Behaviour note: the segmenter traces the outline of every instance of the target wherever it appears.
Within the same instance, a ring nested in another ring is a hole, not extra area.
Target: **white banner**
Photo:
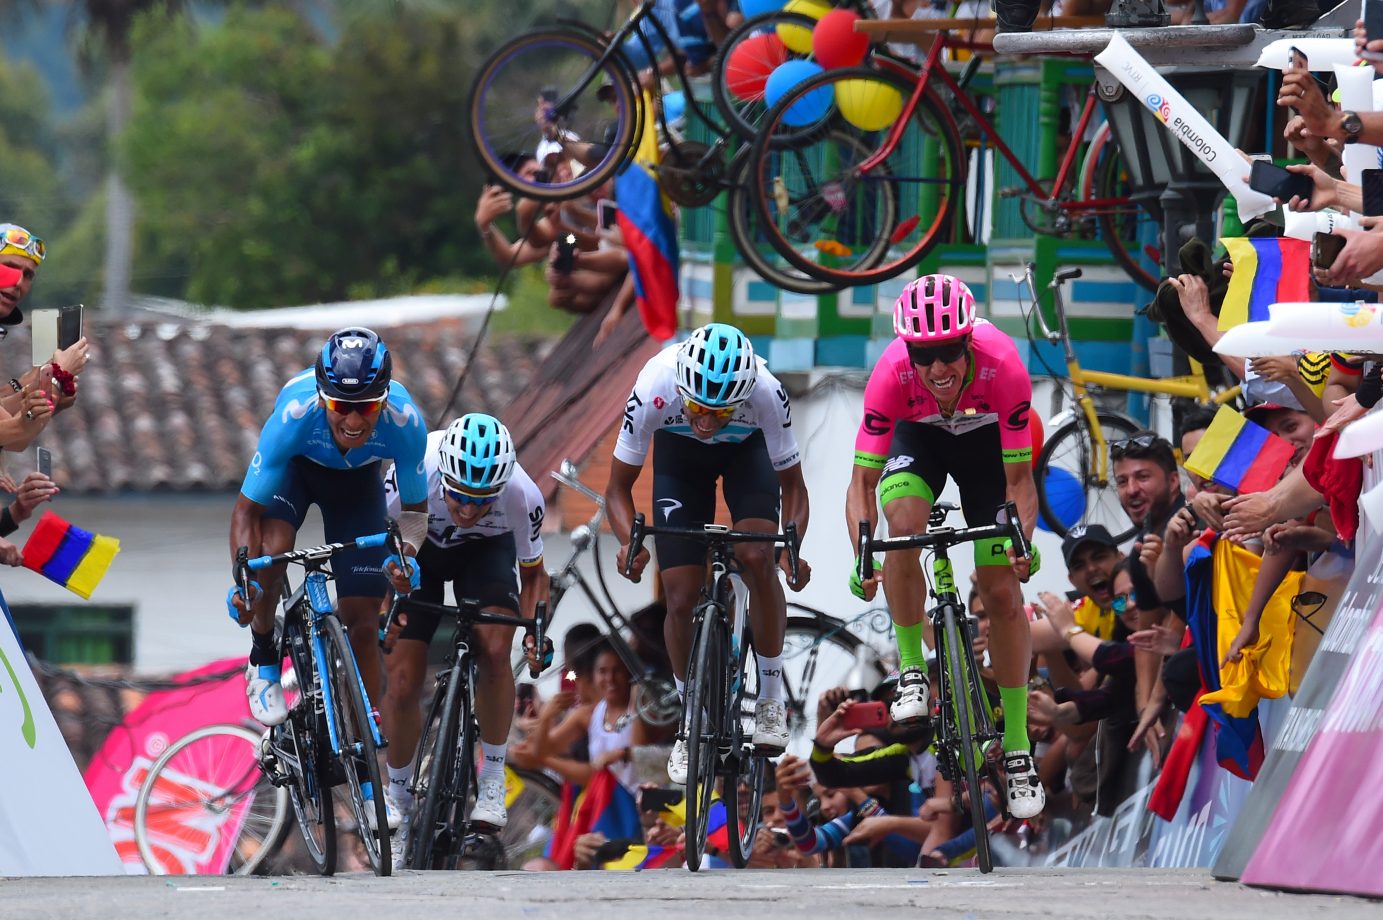
[[[101,818],[8,622],[0,618],[0,780],[5,792],[0,798],[0,876],[80,876],[125,874]]]

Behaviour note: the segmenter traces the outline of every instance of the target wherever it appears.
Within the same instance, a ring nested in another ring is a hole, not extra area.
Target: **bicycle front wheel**
[[[326,675],[330,685],[337,736],[340,746],[340,763],[344,771],[351,808],[368,861],[379,877],[391,875],[392,863],[384,786],[381,779],[373,728],[373,718],[367,706],[354,656],[343,626],[335,616],[327,616],[325,620]]]
[[[988,834],[988,821],[984,805],[985,797],[980,778],[980,752],[977,747],[975,730],[979,723],[969,691],[973,669],[973,657],[966,652],[969,648],[968,638],[963,646],[954,608],[948,608],[943,613],[944,647],[942,651],[949,678],[946,694],[950,699],[959,745],[959,761],[962,767],[972,824],[975,834],[977,864],[982,873],[992,872],[993,865]]]
[[[810,57],[810,36],[817,20],[804,14],[778,10],[755,16],[745,21],[728,35],[717,52],[711,85],[714,100],[728,127],[746,143],[753,143],[769,107],[765,103],[764,88],[768,74],[789,60],[804,60]],[[792,47],[782,41],[785,34]],[[800,40],[803,36],[808,40],[804,45]]]
[[[621,53],[611,52],[593,35],[577,29],[550,29],[519,36],[499,48],[479,69],[470,100],[470,121],[473,143],[483,166],[495,180],[521,196],[548,201],[566,200],[589,193],[610,178],[633,150],[641,116],[634,80]],[[522,164],[541,150],[564,151],[564,156],[549,163],[539,163],[540,175]]]
[[[151,767],[137,793],[134,817],[134,836],[141,858],[151,874],[194,874],[207,864],[186,859],[194,854],[207,854],[216,870],[238,875],[252,875],[265,866],[289,828],[288,790],[274,787],[258,765],[261,734],[240,725],[213,725],[193,730],[162,752]]]
[[[338,846],[332,788],[335,781],[329,773],[332,763],[327,726],[315,707],[321,693],[320,676],[313,663],[308,637],[302,626],[305,611],[300,609],[285,617],[283,645],[300,683],[300,692],[287,722],[272,731],[273,747],[280,760],[279,767],[287,773],[289,798],[308,855],[320,875],[331,876],[336,868]]]
[[[688,669],[686,706],[688,769],[686,792],[686,831],[685,848],[687,865],[693,871],[699,870],[706,849],[715,796],[719,757],[720,724],[725,700],[724,681],[724,624],[722,611],[708,602],[698,611],[699,627],[695,636]]]
[[[1112,460],[1108,456],[1108,445],[1133,436],[1141,427],[1125,416],[1101,412],[1097,416],[1104,439],[1104,448],[1099,451],[1091,436],[1085,416],[1079,412],[1046,440],[1034,471],[1041,515],[1052,532],[1064,537],[1077,523],[1104,525],[1118,543],[1127,540],[1137,529],[1122,508],[1114,480]]]
[[[744,868],[749,860],[761,821],[767,758],[755,750],[752,741],[752,728],[758,694],[758,674],[757,659],[750,641],[742,641],[736,668],[738,689],[730,696],[726,722],[733,741],[723,788],[730,860],[736,868]]]
[[[916,75],[907,78],[894,71],[851,68],[827,71],[795,86],[767,115],[752,151],[747,175],[766,239],[790,264],[811,276],[838,286],[873,284],[893,278],[917,264],[930,248],[950,236],[957,197],[964,192],[964,163],[958,133],[948,112],[927,91],[905,122],[898,122],[915,86]],[[798,125],[812,128],[790,144],[781,143],[777,135],[803,130]],[[897,143],[887,143],[896,126]]]

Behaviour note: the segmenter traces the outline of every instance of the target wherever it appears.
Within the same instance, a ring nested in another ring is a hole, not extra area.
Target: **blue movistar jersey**
[[[391,381],[388,400],[367,443],[343,453],[332,436],[324,406],[319,402],[313,369],[307,369],[288,381],[278,395],[273,412],[262,428],[257,448],[246,474],[240,493],[257,504],[268,505],[280,488],[292,458],[300,456],[329,469],[353,469],[384,460],[393,461],[399,473],[397,488],[403,504],[423,503],[428,499],[424,461],[428,434],[422,416],[405,387]]]

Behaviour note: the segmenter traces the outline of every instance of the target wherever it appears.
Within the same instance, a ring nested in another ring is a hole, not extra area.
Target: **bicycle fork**
[[[326,578],[321,572],[311,572],[307,577],[307,595],[312,609],[311,646],[315,660],[317,673],[324,676],[328,674],[326,642],[323,633],[322,623],[326,617],[336,615],[326,587]],[[343,750],[336,722],[337,702],[334,697],[334,690],[329,680],[320,680],[320,687],[332,751],[338,758],[345,755],[358,756],[363,753],[363,746],[357,743],[348,750]],[[377,750],[387,746],[374,716],[374,708],[365,687],[349,641],[349,631],[346,632],[348,660],[344,662],[359,687],[366,710],[366,718]]]

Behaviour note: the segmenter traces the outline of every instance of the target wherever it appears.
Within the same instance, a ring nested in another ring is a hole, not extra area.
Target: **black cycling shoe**
[[[995,13],[997,22],[997,33],[1016,33],[1029,32],[1038,15],[1041,0],[991,0],[991,6]]]
[[[1269,0],[1267,9],[1259,21],[1262,28],[1270,30],[1293,30],[1307,28],[1320,17],[1320,10],[1316,0]]]

